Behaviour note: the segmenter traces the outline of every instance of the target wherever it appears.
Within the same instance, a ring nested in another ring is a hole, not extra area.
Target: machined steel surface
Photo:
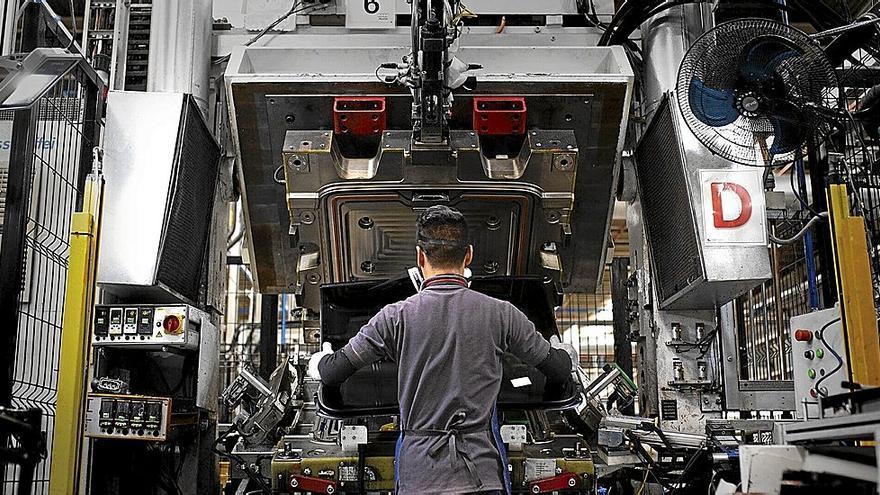
[[[366,257],[383,255],[368,237],[352,243],[331,229],[331,208],[315,199],[354,194],[361,198],[358,214],[383,216],[388,198],[370,203],[370,196],[381,198],[391,192],[433,196],[434,202],[443,202],[442,195],[468,194],[490,198],[502,192],[516,197],[502,219],[504,233],[514,233],[490,251],[498,274],[544,273],[544,266],[561,260],[565,283],[572,291],[595,288],[604,258],[616,173],[631,94],[632,73],[619,48],[535,46],[496,46],[499,39],[484,35],[463,36],[456,56],[466,62],[483,64],[477,94],[526,96],[529,106],[529,130],[562,133],[557,139],[573,147],[567,153],[578,162],[570,171],[555,172],[563,159],[545,162],[534,143],[499,153],[489,153],[474,136],[453,132],[451,149],[413,149],[407,136],[411,132],[409,91],[377,81],[374,70],[382,63],[398,60],[408,53],[407,37],[389,36],[386,40],[400,40],[400,46],[381,45],[374,34],[330,38],[317,35],[289,36],[283,48],[234,49],[225,78],[235,150],[248,222],[250,255],[261,292],[292,292],[305,285],[303,301],[308,308],[316,302],[307,284],[384,277],[400,268],[412,255],[412,246],[395,245],[392,264]],[[373,95],[386,97],[388,129],[375,153],[346,157],[323,113],[335,97],[349,94]],[[563,208],[549,207],[554,204],[571,204],[571,237],[566,231],[541,241],[533,223],[565,223]],[[470,95],[457,95],[453,108],[453,129],[470,129],[469,123],[455,120],[471,116]],[[307,162],[300,157],[299,171],[291,168],[294,158],[286,152],[292,143],[296,152],[304,140],[312,145]],[[394,230],[411,228],[412,206],[406,215],[392,215]],[[558,258],[539,255],[545,241],[555,241]],[[529,203],[529,213],[510,214],[515,203]],[[557,176],[572,180],[563,187],[552,185]],[[527,176],[546,169],[550,178]],[[324,177],[291,177],[293,172]],[[522,257],[525,261],[511,265],[509,259]],[[292,207],[291,203],[303,204],[312,208]],[[300,215],[292,218],[287,208]],[[334,243],[344,252],[334,251]]]
[[[477,247],[471,269],[478,275],[537,273],[560,263],[544,259],[557,256],[566,238],[574,202],[575,168],[579,151],[573,131],[529,131],[519,153],[511,158],[487,159],[480,151],[480,139],[473,131],[456,131],[450,137],[457,154],[456,162],[413,166],[406,163],[407,154],[419,154],[411,147],[407,131],[386,131],[380,139],[378,159],[349,159],[340,156],[333,134],[329,132],[288,131],[284,146],[285,174],[289,211],[292,222],[291,234],[302,248],[298,267],[302,283],[313,285],[321,281],[348,281],[376,277],[389,278],[403,273],[412,263],[415,242],[414,225],[419,211],[439,201],[459,208],[469,218],[471,239]],[[340,177],[368,177],[370,184],[354,184]],[[489,183],[486,177],[499,179]]]

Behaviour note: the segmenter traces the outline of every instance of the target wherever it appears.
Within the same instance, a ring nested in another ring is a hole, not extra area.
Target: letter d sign
[[[752,205],[751,196],[745,188],[738,184],[731,182],[711,182],[711,194],[714,228],[728,229],[742,226],[748,222],[752,214]]]

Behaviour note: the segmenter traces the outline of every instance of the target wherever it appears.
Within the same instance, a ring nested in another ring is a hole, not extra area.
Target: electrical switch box
[[[92,341],[94,346],[110,346],[148,349],[160,347],[169,347],[181,349],[196,349],[199,345],[199,334],[203,323],[210,323],[207,314],[189,305],[145,305],[118,307],[111,305],[97,306],[95,311]]]
[[[791,347],[796,406],[795,414],[798,419],[811,419],[819,417],[819,397],[847,392],[841,385],[842,381],[849,380],[849,371],[846,348],[839,307],[813,312],[791,318],[790,325]]]
[[[85,424],[86,436],[93,438],[123,439],[153,441],[164,441],[168,439],[171,423],[171,398],[133,395],[88,394]]]

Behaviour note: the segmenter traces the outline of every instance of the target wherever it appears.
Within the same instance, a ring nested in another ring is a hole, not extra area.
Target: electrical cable
[[[77,34],[77,29],[76,20],[74,0],[69,0],[70,9],[70,13],[72,25],[72,30],[71,39],[69,43],[66,48],[67,52],[74,45]]]
[[[801,188],[795,183],[795,179],[796,171],[793,166],[789,175],[789,180],[792,191],[795,197],[799,202],[804,210],[808,210],[813,216],[817,216],[820,214],[814,208],[807,203],[805,199],[807,192],[806,190],[800,191],[797,190]]]
[[[250,46],[282,22],[292,15],[302,13],[308,9],[313,8],[308,14],[323,10],[326,10],[329,4],[324,5],[319,7],[311,5],[302,6],[302,0],[296,0],[290,10],[276,19],[248,41],[244,43],[244,46]]]
[[[629,440],[633,447],[633,450],[640,459],[650,466],[649,471],[657,482],[665,488],[671,488],[671,485],[657,476],[654,470],[664,473],[665,470],[652,458],[636,435],[629,431],[625,431],[624,436]]]
[[[642,495],[643,492],[647,483],[647,479],[649,475],[651,469],[645,468],[645,473],[640,486],[638,490],[635,494],[636,495]]]
[[[829,29],[810,35],[813,39],[816,39],[834,36],[844,33],[851,30],[877,24],[880,20],[880,16],[876,18],[872,18],[867,20],[854,22],[843,26]]]
[[[277,18],[256,35],[246,42],[245,41],[244,46],[250,46],[266,34],[272,29],[295,13],[297,9],[301,7],[302,3],[302,0],[296,0],[288,11]]]
[[[279,179],[278,177],[278,173],[283,170],[284,165],[282,165],[277,167],[273,173],[273,181],[279,184],[285,184],[285,180],[283,179]]]
[[[680,341],[673,341],[672,346],[677,349],[684,348],[684,350],[679,352],[688,352],[695,349],[698,349],[702,352],[701,357],[706,354],[711,346],[713,340],[719,331],[717,327],[696,342]]]
[[[820,395],[827,396],[827,392],[823,392],[820,386],[826,380],[842,368],[844,363],[842,358],[827,342],[824,337],[824,331],[833,324],[841,321],[841,318],[835,318],[824,325],[817,334],[819,339],[825,348],[837,359],[838,363],[836,367],[830,372],[820,378],[816,383],[814,390]]]
[[[705,447],[705,445],[701,445],[694,453],[690,458],[683,469],[677,480],[674,484],[671,494],[677,493],[681,487],[681,485],[685,478],[685,476],[693,466],[700,454],[702,454]]]
[[[306,13],[309,14],[327,9],[328,5],[320,6],[321,7],[309,5],[298,7],[297,4],[301,4],[301,1],[297,1],[291,9],[273,22],[248,41],[244,43],[244,46],[250,46],[266,34],[273,28],[282,22],[291,15],[301,13],[310,8],[314,7],[314,9]],[[220,65],[229,61],[232,54],[229,54],[214,58],[211,62],[212,65]],[[297,8],[300,10],[293,10]]]
[[[793,236],[789,238],[777,238],[772,234],[768,234],[769,239],[774,243],[780,245],[790,245],[794,244],[804,236],[814,224],[828,217],[828,212],[822,212],[816,216],[812,217],[802,229]]]
[[[651,5],[640,5],[642,15],[636,18],[632,22],[629,18],[632,7],[627,8],[629,4],[633,3],[632,0],[628,0],[620,8],[597,45],[602,46],[620,44],[620,37],[628,39],[631,33],[640,25],[659,13],[674,7],[688,4],[705,3],[703,0],[673,0],[661,3],[656,1]],[[774,0],[754,0],[754,2],[762,5],[771,6],[780,10],[791,11],[792,8],[784,4],[779,3]],[[625,20],[628,24],[622,25]]]

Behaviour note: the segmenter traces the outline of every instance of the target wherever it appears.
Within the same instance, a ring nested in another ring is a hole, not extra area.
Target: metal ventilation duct
[[[699,143],[684,123],[675,101],[667,94],[662,100],[636,151],[636,170],[653,275],[656,283],[661,309],[710,309],[727,302],[772,276],[767,244],[765,203],[761,168],[736,166],[712,154]]]
[[[198,302],[218,171],[219,147],[207,127],[193,97],[179,93],[114,92],[108,96],[104,162],[106,186],[98,275],[98,281],[107,292],[125,296],[137,295],[144,301],[165,302],[178,299],[191,303]]]

